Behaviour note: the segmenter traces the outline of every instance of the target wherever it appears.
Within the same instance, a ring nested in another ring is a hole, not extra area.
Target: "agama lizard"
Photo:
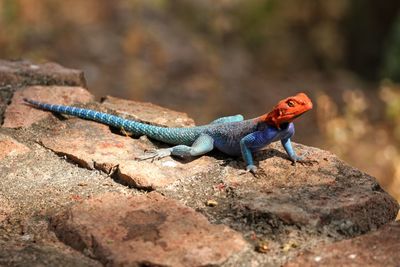
[[[243,115],[238,115],[219,118],[206,125],[182,128],[170,128],[151,125],[129,120],[109,114],[81,108],[43,103],[32,100],[25,99],[23,100],[37,108],[58,113],[66,114],[103,123],[107,125],[119,128],[131,133],[136,136],[145,135],[150,138],[173,145],[173,147],[159,149],[146,153],[138,158],[142,160],[147,159],[158,159],[169,156],[187,157],[200,156],[209,152],[215,148],[228,155],[235,156],[243,155],[242,156],[247,166],[246,170],[256,174],[257,168],[254,164],[252,153],[264,147],[272,142],[280,140],[291,161],[305,163],[309,162],[296,155],[291,144],[291,138],[294,133],[294,125],[292,121],[304,113],[312,109],[312,103],[308,96],[304,93],[300,93],[282,100],[268,113],[254,119],[244,120]]]

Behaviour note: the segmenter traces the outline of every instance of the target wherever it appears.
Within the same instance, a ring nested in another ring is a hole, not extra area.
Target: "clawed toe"
[[[249,170],[244,170],[242,169],[238,171],[239,176],[240,175],[244,175],[250,172]]]
[[[309,160],[304,163],[305,164],[309,166],[314,166],[312,165],[320,163],[316,160]]]
[[[246,170],[241,170],[239,171],[239,175],[243,175],[249,173],[251,173],[254,177],[258,178],[262,177],[266,175],[265,171],[262,169],[260,169],[253,165],[248,165],[250,166],[247,166]]]
[[[141,161],[151,159],[151,161],[158,160],[171,155],[171,153],[170,149],[166,148],[168,149],[149,150],[145,150],[143,155],[135,157],[136,160]]]
[[[309,166],[313,166],[313,165],[318,163],[318,161],[317,160],[301,159],[302,160],[298,160],[294,162],[293,163],[294,166],[297,162],[298,163],[302,165]]]

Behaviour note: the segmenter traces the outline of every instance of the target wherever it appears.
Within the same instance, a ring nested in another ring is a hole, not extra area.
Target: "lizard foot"
[[[248,173],[252,173],[254,175],[257,171],[257,167],[254,165],[248,165],[246,168],[246,170],[241,170],[239,171],[239,175],[243,175]]]
[[[300,159],[295,161],[294,162],[293,160],[292,165],[296,165],[296,163],[297,163],[307,166],[312,166],[317,163],[319,162],[317,160],[305,159]]]
[[[126,136],[127,137],[132,137],[133,134],[127,131],[123,128],[120,129],[120,130],[122,134]]]
[[[248,165],[246,168],[246,170],[241,170],[239,173],[239,175],[248,174],[246,173],[251,173],[254,177],[258,178],[262,177],[266,175],[263,169],[259,169],[254,165]]]
[[[292,159],[292,163],[293,167],[297,163],[307,166],[312,166],[316,163],[318,163],[318,161],[316,160],[306,159],[303,157],[307,157],[309,154],[309,152],[307,152],[301,156],[296,156],[293,158]]]
[[[160,159],[171,155],[171,149],[169,148],[165,148],[163,149],[151,150],[145,151],[144,155],[138,156],[134,159],[141,161],[149,159],[153,160],[152,161]]]
[[[309,166],[313,166],[313,165],[318,163],[318,160],[308,159],[304,159],[302,160],[298,160],[297,162],[303,165]]]

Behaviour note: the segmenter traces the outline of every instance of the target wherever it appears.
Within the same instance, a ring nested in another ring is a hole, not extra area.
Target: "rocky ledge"
[[[374,178],[348,165],[329,152],[298,144],[293,145],[298,152],[318,161],[312,166],[292,165],[279,144],[273,144],[255,155],[263,174],[257,177],[240,172],[245,167],[241,159],[229,158],[217,152],[187,161],[167,158],[155,162],[134,160],[145,150],[166,145],[141,137],[132,137],[123,131],[93,122],[37,110],[22,103],[24,97],[59,104],[75,105],[107,112],[151,124],[167,126],[191,126],[195,123],[185,114],[150,104],[108,97],[97,103],[86,87],[81,72],[52,64],[36,65],[25,62],[0,61],[0,83],[3,87],[0,101],[2,124],[0,133],[0,265],[85,266],[277,266],[311,266],[322,264],[335,266],[396,265],[400,260],[397,251],[400,238],[400,223],[394,222],[399,208],[397,202],[382,189]]]

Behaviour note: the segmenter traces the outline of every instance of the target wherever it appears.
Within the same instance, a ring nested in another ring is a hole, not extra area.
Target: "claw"
[[[157,160],[159,160],[163,158],[171,155],[171,150],[168,148],[163,148],[165,149],[150,150],[146,150],[144,154],[140,156],[135,157],[136,160],[141,161],[151,159],[152,161]]]
[[[123,128],[121,128],[121,133],[127,137],[131,137],[133,134],[127,131]]]
[[[293,167],[297,163],[308,166],[313,166],[314,163],[318,163],[318,161],[317,160],[305,159],[301,158],[303,157],[299,157],[299,158],[293,161],[292,162]]]
[[[249,172],[251,172],[253,174],[257,173],[257,167],[254,165],[249,165],[246,167],[246,171]]]
[[[291,158],[293,167],[297,163],[308,166],[313,166],[314,163],[318,163],[320,162],[316,160],[306,159],[304,158],[306,157],[310,154],[308,150],[306,153],[305,153],[301,156],[295,156]]]
[[[253,165],[248,165],[246,168],[246,170],[241,170],[239,171],[239,175],[243,175],[248,173],[252,173],[254,176],[257,171],[257,167]]]
[[[239,176],[240,175],[244,175],[250,172],[251,171],[241,169],[241,170],[238,171]]]
[[[248,174],[246,173],[251,173],[254,177],[258,178],[262,177],[266,175],[265,171],[262,169],[258,169],[256,166],[252,165],[248,165],[246,168],[246,170],[241,170],[239,173],[239,175]]]
[[[318,163],[318,161],[316,160],[305,159],[303,160],[298,160],[297,163],[308,166],[314,166],[312,165]]]

